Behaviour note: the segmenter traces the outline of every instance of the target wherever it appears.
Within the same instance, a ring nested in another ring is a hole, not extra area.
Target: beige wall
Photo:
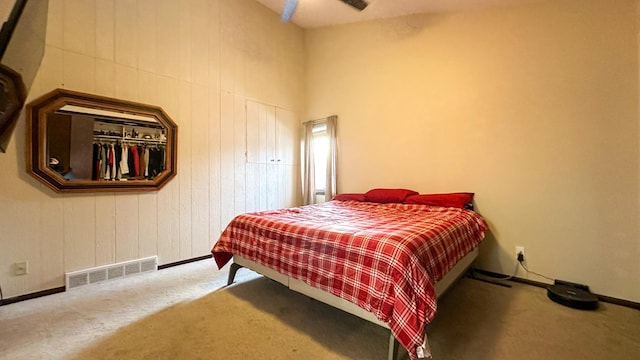
[[[640,302],[640,234],[638,86],[638,54],[635,0],[613,1],[556,0],[537,5],[492,11],[409,16],[394,19],[316,29],[305,32],[307,53],[306,82],[307,119],[338,113],[339,192],[363,192],[373,187],[407,187],[423,192],[475,191],[478,211],[489,221],[491,232],[481,249],[480,268],[511,275],[515,267],[515,245],[525,246],[528,267],[549,277],[589,284],[594,292]],[[518,276],[540,281],[548,280],[519,271]]]
[[[244,105],[247,98],[302,113],[303,31],[294,25],[280,23],[278,15],[251,0],[50,0],[46,54],[28,100],[59,87],[163,106],[179,127],[178,176],[159,192],[138,194],[57,195],[25,173],[24,114],[20,120],[6,154],[0,154],[0,282],[5,298],[64,285],[65,272],[158,254],[160,265],[208,254],[219,233],[233,215],[245,211],[245,132]],[[12,264],[29,260],[30,272],[27,276],[12,276]]]

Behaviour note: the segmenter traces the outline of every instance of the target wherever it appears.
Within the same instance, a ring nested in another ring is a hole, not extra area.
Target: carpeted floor
[[[225,288],[227,270],[217,271],[212,260],[205,260],[152,273],[0,307],[0,359],[344,359],[387,359],[388,331],[291,291],[248,270],[240,270],[235,285]],[[595,311],[582,311],[568,308],[549,301],[544,289],[516,283],[508,288],[464,278],[439,303],[439,311],[435,321],[427,328],[434,360],[470,359],[478,360],[523,359],[640,359],[640,311],[604,303]],[[406,352],[400,350],[398,359],[408,359]]]

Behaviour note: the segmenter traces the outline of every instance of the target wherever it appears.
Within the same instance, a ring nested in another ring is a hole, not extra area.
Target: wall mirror
[[[176,175],[177,126],[160,107],[61,89],[57,89],[29,103],[26,107],[27,131],[27,172],[57,192],[141,191],[157,191]]]

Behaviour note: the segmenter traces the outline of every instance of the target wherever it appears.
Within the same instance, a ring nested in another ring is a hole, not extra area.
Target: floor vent
[[[82,287],[88,285],[130,276],[157,270],[157,256],[154,256],[146,258],[138,259],[130,261],[102,266],[78,271],[66,273],[66,290]]]

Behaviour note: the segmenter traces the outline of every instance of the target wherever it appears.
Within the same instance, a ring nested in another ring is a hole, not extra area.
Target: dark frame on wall
[[[177,174],[177,126],[169,116],[161,107],[129,101],[72,91],[64,89],[56,89],[26,105],[26,153],[27,172],[41,182],[56,192],[92,192],[157,191]],[[106,112],[122,114],[125,119],[137,116],[151,118],[164,129],[163,145],[165,149],[165,159],[164,170],[151,179],[129,179],[125,181],[111,180],[94,180],[83,178],[70,178],[63,175],[50,166],[49,149],[49,141],[53,142],[52,138],[47,134],[47,129],[51,129],[49,122],[56,121],[56,115],[62,108],[68,106],[87,109],[94,113]]]

